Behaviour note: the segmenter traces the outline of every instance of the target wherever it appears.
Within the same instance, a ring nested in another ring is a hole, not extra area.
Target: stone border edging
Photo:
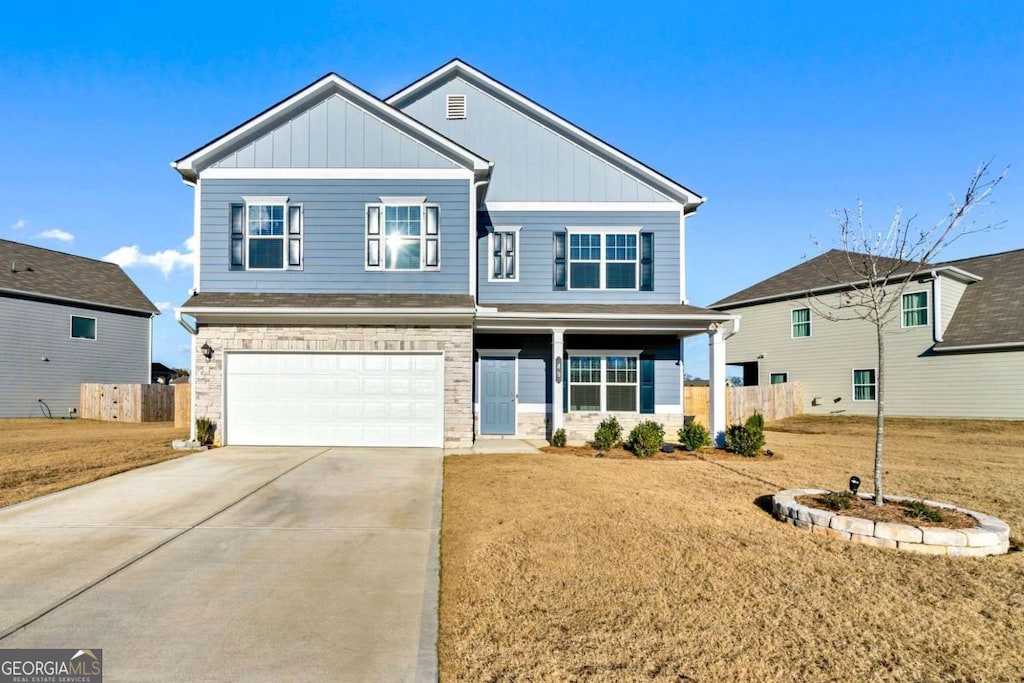
[[[789,489],[773,495],[773,516],[780,520],[811,532],[878,547],[891,548],[922,554],[977,557],[1004,554],[1009,550],[1009,525],[996,517],[960,508],[950,504],[925,500],[921,502],[941,509],[954,510],[978,520],[978,527],[956,530],[943,528],[874,521],[802,505],[796,502],[795,497],[830,493],[823,489]],[[885,496],[886,500],[895,502],[921,500],[904,496]],[[859,498],[870,499],[874,495],[862,493]]]

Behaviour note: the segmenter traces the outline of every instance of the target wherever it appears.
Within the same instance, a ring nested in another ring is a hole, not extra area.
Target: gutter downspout
[[[490,183],[490,174],[493,168],[493,164],[491,162],[486,179],[474,180],[471,185],[469,226],[470,232],[471,260],[469,265],[470,281],[470,292],[474,299],[474,307],[478,300],[478,286],[479,282],[478,265],[479,260],[478,251],[478,227],[477,214],[486,192],[483,188]]]
[[[196,437],[195,415],[196,407],[196,362],[195,358],[196,352],[196,336],[198,331],[196,327],[184,319],[180,308],[175,308],[175,320],[190,334],[190,379],[189,377],[191,398],[190,413],[189,439],[194,441]]]

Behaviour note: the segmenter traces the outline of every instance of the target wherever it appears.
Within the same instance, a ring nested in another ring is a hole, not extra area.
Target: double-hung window
[[[925,291],[902,294],[902,327],[911,327],[924,326],[928,325],[928,295]]]
[[[872,401],[876,400],[876,392],[877,388],[876,373],[875,369],[853,369],[853,401]]]
[[[495,227],[489,237],[489,281],[514,282],[518,281],[518,257],[519,227]]]
[[[569,411],[581,411],[594,412],[617,411],[637,412],[639,408],[639,379],[637,354],[617,354],[585,355],[569,355]]]
[[[287,197],[244,197],[245,203],[230,205],[230,264],[232,268],[252,270],[274,270],[297,269],[302,268],[302,206],[289,202]]]
[[[791,318],[792,338],[800,338],[811,337],[811,320],[809,307],[791,310]]]
[[[592,232],[571,230],[568,235],[569,241],[569,289],[619,289],[636,290],[637,286],[639,265],[638,252],[638,232]]]
[[[402,271],[439,270],[439,233],[438,206],[425,203],[425,197],[407,198],[382,198],[381,203],[366,205],[366,255],[365,266],[367,270]]]

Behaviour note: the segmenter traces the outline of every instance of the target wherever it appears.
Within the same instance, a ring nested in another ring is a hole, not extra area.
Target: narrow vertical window
[[[803,308],[791,310],[792,338],[803,338],[811,336],[811,329],[810,308]]]
[[[924,326],[928,325],[928,294],[924,291],[904,294],[902,298],[902,323],[903,327],[911,327]]]

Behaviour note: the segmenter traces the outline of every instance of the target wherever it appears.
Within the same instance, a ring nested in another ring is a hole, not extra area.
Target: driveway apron
[[[0,578],[0,648],[103,648],[105,681],[234,680],[427,681],[437,678],[436,642],[441,472],[440,449],[252,448],[232,447],[162,463],[0,510]]]

